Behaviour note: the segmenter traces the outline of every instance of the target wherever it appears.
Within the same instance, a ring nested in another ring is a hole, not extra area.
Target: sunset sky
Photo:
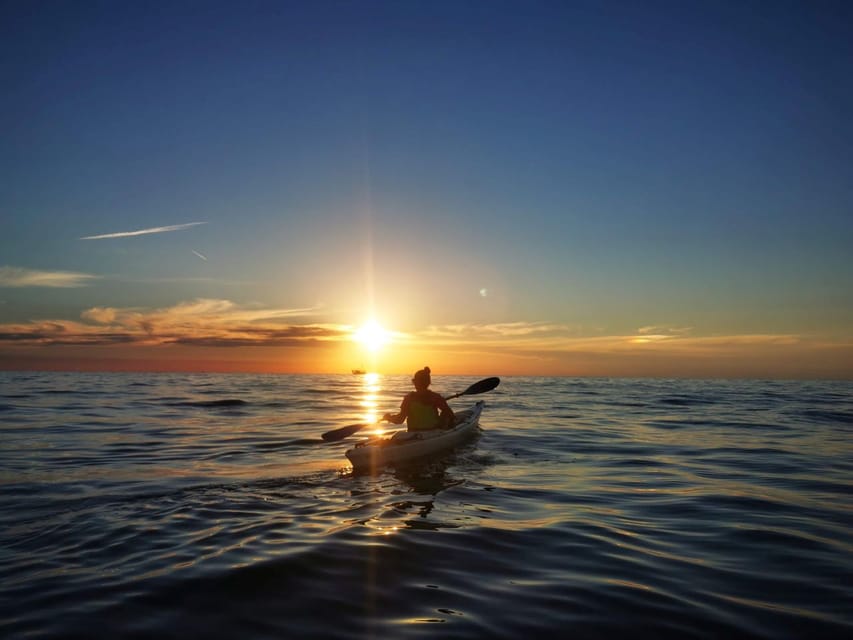
[[[0,216],[0,368],[345,372],[355,367],[400,374],[428,365],[438,374],[625,375],[853,378],[853,13],[848,2],[536,1],[261,2],[71,2],[15,0],[0,3]],[[372,319],[391,333],[374,352],[352,338],[354,331]]]

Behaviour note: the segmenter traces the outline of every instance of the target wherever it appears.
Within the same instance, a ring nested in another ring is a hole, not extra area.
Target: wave
[[[228,399],[197,401],[185,401],[171,402],[165,403],[169,406],[181,406],[207,408],[221,408],[245,406],[249,405],[249,402],[241,399],[228,398]]]
[[[812,420],[824,424],[828,424],[839,425],[837,424],[849,425],[853,424],[853,412],[849,412],[837,410],[817,409],[805,409],[800,412],[800,415],[808,420]]]
[[[746,638],[853,637],[851,545],[849,426],[853,412],[848,385],[594,380],[506,381],[514,393],[488,395],[480,439],[444,457],[366,475],[352,475],[342,452],[349,443],[325,444],[319,434],[393,401],[409,384],[404,375],[370,395],[348,377],[248,376],[44,376],[34,384],[19,376],[2,378],[9,393],[33,395],[18,411],[2,410],[18,401],[0,395],[0,549],[0,628],[0,637],[90,637],[93,628],[106,637],[392,637],[407,640],[440,635],[456,638],[577,637]],[[40,394],[47,389],[90,389],[90,397]]]

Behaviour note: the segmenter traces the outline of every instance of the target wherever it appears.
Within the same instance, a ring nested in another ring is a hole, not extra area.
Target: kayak
[[[473,435],[478,429],[479,417],[484,406],[484,401],[478,401],[472,408],[455,413],[456,423],[452,429],[439,429],[415,432],[400,432],[391,437],[379,437],[363,440],[344,453],[352,464],[354,470],[364,470],[379,469],[390,463],[399,463],[422,457],[447,451],[455,447]]]
[[[357,471],[364,470],[379,469],[390,463],[398,463],[450,450],[464,441],[477,431],[479,418],[485,403],[479,400],[471,409],[456,412],[456,425],[450,429],[439,429],[415,432],[400,432],[391,437],[379,437],[363,440],[344,453]]]

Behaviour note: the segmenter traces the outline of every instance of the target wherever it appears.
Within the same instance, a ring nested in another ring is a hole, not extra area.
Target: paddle
[[[481,394],[492,390],[498,386],[500,382],[499,377],[490,377],[473,384],[464,391],[448,397],[445,400],[450,400],[461,396]],[[322,434],[322,439],[326,441],[335,441],[343,439],[355,433],[365,427],[369,426],[374,423],[359,423],[339,428]]]

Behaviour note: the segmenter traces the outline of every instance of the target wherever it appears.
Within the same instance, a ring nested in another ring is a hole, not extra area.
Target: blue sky
[[[525,351],[524,362],[542,358],[542,371],[562,371],[546,353],[558,342],[590,337],[630,338],[645,328],[670,338],[769,336],[830,342],[843,352],[853,342],[853,124],[853,48],[848,37],[853,11],[843,2],[151,2],[4,2],[0,7],[4,137],[0,141],[0,209],[2,213],[0,319],[15,336],[36,320],[78,321],[89,308],[164,310],[194,300],[227,300],[241,308],[312,309],[303,322],[344,327],[376,314],[391,329],[426,340],[431,328],[503,325],[560,325],[563,333],[535,349],[507,341],[467,350]],[[23,272],[85,274],[77,287],[20,285]],[[93,240],[80,237],[192,223],[206,224],[146,236]]]

